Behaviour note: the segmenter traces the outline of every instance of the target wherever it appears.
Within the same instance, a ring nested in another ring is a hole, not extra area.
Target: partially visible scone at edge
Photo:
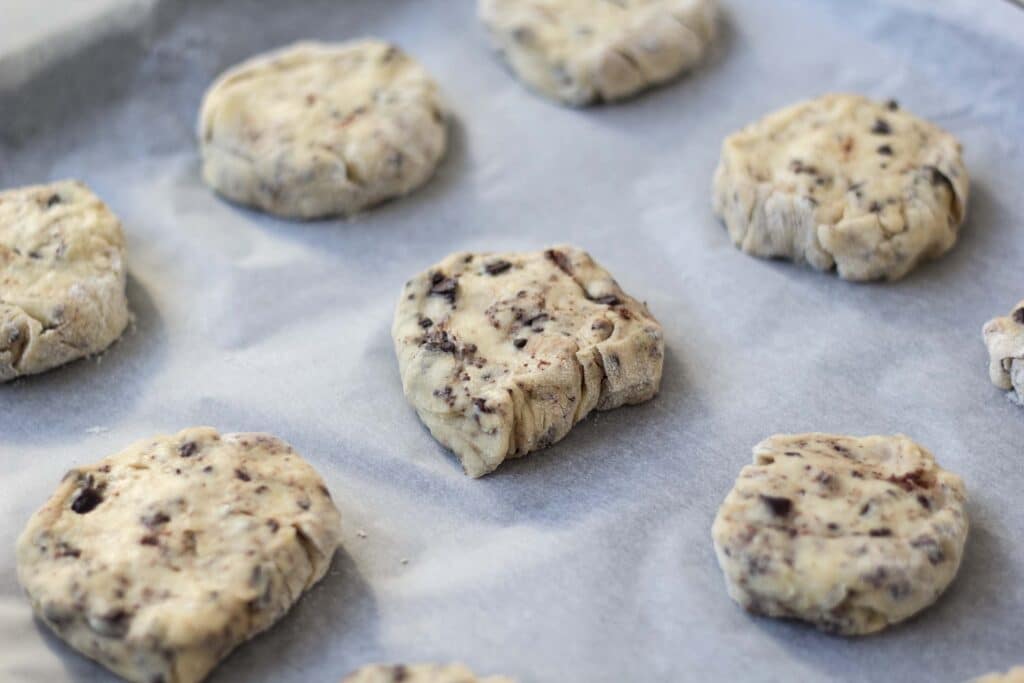
[[[285,217],[309,219],[334,215],[350,215],[392,197],[403,195],[429,180],[445,151],[447,134],[445,108],[435,82],[422,66],[395,46],[376,40],[361,40],[338,44],[302,42],[250,59],[228,70],[209,89],[202,104],[198,127],[203,179],[219,193],[234,201]]]
[[[502,676],[477,677],[467,666],[459,664],[448,664],[378,665],[365,666],[345,677],[341,683],[515,683],[512,679]]]
[[[49,370],[70,361],[103,351],[121,336],[130,319],[126,292],[126,249],[121,224],[109,208],[84,185],[75,181],[62,181],[46,185],[30,186],[0,192],[0,382]]]
[[[513,0],[479,0],[478,13],[494,44],[521,80],[541,94],[568,105],[583,105],[594,102],[618,100],[670,79],[699,62],[708,50],[716,34],[716,0]]]
[[[934,602],[956,576],[968,531],[965,488],[960,478],[938,467],[931,453],[903,435],[854,437],[820,434],[773,435],[754,448],[754,464],[744,467],[717,514],[712,531],[715,551],[731,597],[752,613],[805,620],[828,632],[849,636],[871,633],[908,618]]]
[[[1024,683],[1024,666],[1019,666],[1013,668],[1005,673],[992,673],[973,679],[970,683]]]
[[[456,453],[468,475],[478,477],[494,470],[507,458],[517,457],[555,443],[594,409],[605,410],[646,401],[657,394],[662,374],[663,340],[661,327],[642,303],[625,294],[609,273],[578,248],[563,246],[531,253],[456,253],[410,280],[402,291],[392,329],[405,394],[435,438]]]
[[[999,388],[1012,391],[1010,395],[1017,403],[1024,405],[1024,300],[1022,300],[1008,316],[994,318],[983,326],[983,335],[990,357],[989,373],[992,382]]]
[[[857,95],[832,94],[784,108],[726,138],[714,182],[713,208],[724,221],[734,245],[753,256],[786,258],[824,271],[835,267],[840,277],[856,281],[903,278],[918,262],[942,255],[954,245],[967,210],[969,183],[958,140],[942,129],[899,108],[895,102],[879,103]]]
[[[71,470],[44,506],[33,515],[17,543],[17,572],[38,617],[69,645],[128,680],[140,683],[192,683],[202,680],[217,663],[242,642],[273,625],[324,574],[339,543],[340,517],[319,474],[286,443],[265,433],[220,434],[212,428],[195,428],[138,442],[94,464]]]

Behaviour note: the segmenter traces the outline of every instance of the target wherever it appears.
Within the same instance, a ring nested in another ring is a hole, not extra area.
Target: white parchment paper
[[[129,240],[134,328],[103,356],[0,388],[0,681],[111,681],[113,676],[70,651],[35,622],[15,580],[13,548],[18,531],[70,467],[102,458],[139,438],[204,423],[225,431],[268,430],[292,442],[324,475],[345,518],[344,547],[329,574],[277,627],[231,655],[211,681],[332,682],[367,661],[463,660],[482,672],[511,674],[525,683],[653,681],[955,681],[1024,662],[1024,415],[989,384],[980,327],[1024,297],[1024,14],[998,0],[724,0],[722,44],[708,64],[680,81],[621,105],[581,110],[562,109],[526,92],[491,53],[468,0],[163,1],[126,3],[125,15],[62,29],[26,49],[19,26],[0,15],[0,173],[3,188],[72,176],[87,181],[123,219]],[[405,279],[456,249],[536,249],[562,240],[587,248],[664,323],[668,353],[661,396],[646,405],[588,417],[563,442],[475,482],[433,441],[404,400],[388,334],[394,302]],[[878,636],[842,641],[799,624],[749,617],[728,599],[709,539],[712,518],[755,442],[777,431],[910,434],[967,481],[972,528],[959,578],[931,610]],[[709,209],[711,178],[722,136],[771,110],[832,89],[893,98],[960,137],[973,180],[969,221],[954,251],[896,284],[856,285],[786,263],[755,260],[735,250]],[[218,201],[200,182],[192,129],[202,91],[217,73],[244,57],[300,38],[343,39],[367,34],[395,40],[425,63],[443,85],[455,113],[450,151],[434,181],[417,193],[352,220],[290,224]],[[33,3],[57,21],[66,2]],[[2,59],[5,45],[23,56]]]

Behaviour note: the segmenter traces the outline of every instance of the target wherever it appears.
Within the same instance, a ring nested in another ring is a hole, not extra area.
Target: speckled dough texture
[[[220,194],[239,203],[285,217],[304,219],[351,214],[393,197],[404,195],[425,182],[433,173],[446,148],[445,110],[436,83],[419,64],[395,46],[374,39],[338,44],[303,42],[246,61],[225,72],[209,89],[202,104],[198,131],[204,180]]]
[[[512,679],[501,676],[478,677],[466,666],[459,664],[444,665],[440,664],[416,664],[414,665],[370,665],[362,668],[344,678],[341,683],[516,683]]]
[[[824,631],[845,635],[869,634],[905,619],[932,604],[954,578],[959,567],[968,530],[962,479],[938,467],[931,453],[904,436],[873,436],[860,438],[822,434],[775,435],[754,447],[754,463],[745,467],[718,512],[712,531],[715,550],[731,597],[752,613],[806,620]]]
[[[593,410],[606,410],[651,399],[659,389],[664,355],[662,329],[643,304],[624,293],[609,273],[582,250],[566,245],[529,253],[456,253],[407,282],[397,307],[392,331],[405,394],[435,438],[458,455],[468,475],[478,477],[492,471],[508,458],[521,456],[557,442]]]
[[[971,683],[1024,683],[1024,666],[1017,666],[1005,673],[992,673],[972,680]]]
[[[320,476],[284,442],[267,434],[219,434],[212,428],[197,428],[141,441],[93,465],[71,470],[45,505],[32,517],[17,543],[17,573],[39,618],[74,648],[127,679],[141,683],[193,683],[200,680],[237,645],[274,624],[326,571],[339,542],[340,517]]]
[[[857,95],[831,94],[778,111],[725,139],[714,180],[713,201],[715,212],[723,219],[734,244],[753,256],[786,258],[824,271],[835,267],[841,278],[858,281],[901,278],[922,260],[938,257],[954,246],[967,209],[969,182],[958,141],[942,129],[899,108],[895,102],[879,103]]]
[[[707,51],[716,34],[716,0],[478,0],[478,15],[490,33],[492,42],[521,80],[540,94],[569,105],[583,105],[599,101],[619,100],[670,79],[699,62]]]
[[[101,352],[121,336],[130,319],[126,292],[126,247],[120,222],[107,206],[82,184],[73,180],[0,192],[0,383],[48,370],[73,360]]]
[[[1008,316],[994,318],[983,326],[983,337],[990,356],[989,374],[992,382],[1001,389],[1012,390],[1009,397],[1024,407],[1024,300],[1022,300]]]

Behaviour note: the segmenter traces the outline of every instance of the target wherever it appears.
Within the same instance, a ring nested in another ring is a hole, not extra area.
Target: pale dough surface
[[[992,673],[975,679],[970,683],[1024,683],[1024,666],[1017,666],[1005,673]]]
[[[660,384],[664,354],[662,330],[645,305],[624,293],[609,273],[582,250],[564,245],[544,251],[524,253],[455,253],[407,282],[398,304],[392,330],[405,394],[435,438],[458,455],[468,475],[478,477],[492,471],[507,458],[521,456],[557,442],[594,409],[605,410],[645,401],[656,395]]]
[[[477,677],[467,666],[460,664],[414,664],[412,665],[371,665],[363,667],[344,678],[341,683],[515,683],[512,679],[502,676]]]
[[[126,246],[120,222],[107,206],[86,187],[77,181],[64,181],[0,192],[0,382],[44,371],[103,350],[120,337],[130,319],[126,292]]]
[[[220,194],[236,202],[282,216],[303,219],[352,214],[392,197],[403,195],[424,183],[433,173],[447,146],[445,110],[437,85],[422,66],[395,46],[374,39],[338,44],[302,42],[248,60],[228,70],[209,88],[201,107],[198,128],[203,179]]]
[[[521,80],[538,92],[557,101],[572,105],[618,100],[670,79],[699,62],[710,46],[716,34],[716,0],[479,0],[478,14],[491,35],[492,42]]]
[[[284,442],[267,434],[219,434],[212,428],[194,428],[141,441],[97,463],[70,471],[47,503],[32,517],[17,543],[17,572],[38,616],[72,647],[129,680],[144,683],[192,683],[202,680],[217,663],[239,644],[271,626],[324,574],[339,543],[340,517],[319,474]]]
[[[784,108],[726,138],[714,180],[713,201],[715,212],[723,219],[734,244],[752,256],[786,258],[824,271],[835,267],[840,277],[856,281],[903,278],[918,262],[940,256],[954,246],[967,209],[969,182],[958,141],[942,129],[899,108],[894,102],[878,103],[858,95],[832,94]]]
[[[968,530],[962,479],[938,467],[931,453],[903,435],[860,438],[825,434],[775,435],[754,447],[754,464],[744,467],[717,514],[711,533],[730,596],[750,612],[771,616],[803,619],[828,632],[846,635],[870,634],[909,617],[933,603],[957,574]]]
[[[1017,402],[1024,406],[1024,300],[1021,300],[1009,315],[995,318],[986,323],[983,328],[983,335],[990,357],[989,375],[992,382],[999,388],[1014,391],[1010,395]]]

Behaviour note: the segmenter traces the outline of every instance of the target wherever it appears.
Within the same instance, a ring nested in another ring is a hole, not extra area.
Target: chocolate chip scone
[[[71,180],[46,185],[32,186],[0,192],[0,382],[44,371],[104,350],[121,336],[130,318],[126,293],[126,247],[120,222],[107,206],[82,184]]]
[[[271,626],[326,572],[340,539],[340,517],[319,474],[284,442],[267,434],[219,434],[211,428],[195,428],[135,443],[119,453],[68,473],[52,497],[31,519],[17,542],[17,573],[39,618],[74,648],[127,679],[141,683],[191,683],[202,680],[234,647]]]
[[[226,72],[209,89],[202,104],[198,132],[204,180],[220,194],[232,200],[280,216],[305,219],[353,213],[392,197],[404,195],[428,180],[445,152],[446,140],[445,110],[436,83],[416,61],[394,46],[374,39],[338,44],[303,42],[243,62]]]
[[[663,360],[662,328],[643,304],[624,293],[609,273],[578,248],[563,246],[536,253],[456,253],[407,282],[398,304],[392,330],[405,394],[436,439],[456,453],[468,475],[478,477],[492,471],[508,458],[521,456],[557,442],[594,409],[606,410],[651,399],[659,389]]]
[[[969,683],[1024,683],[1024,666],[1017,666],[1005,673],[992,673],[974,679]]]
[[[1008,316],[994,318],[983,326],[983,336],[990,358],[989,374],[992,382],[1001,389],[1010,390],[1009,396],[1019,404],[1024,406],[1024,300],[1022,300]]]
[[[700,61],[709,48],[716,34],[716,0],[479,0],[478,11],[481,21],[488,29],[494,45],[522,81],[541,94],[570,106],[622,99],[647,88],[667,81]]]
[[[733,243],[748,254],[763,257],[779,257],[807,263],[819,270],[836,268],[840,277],[855,281],[902,278],[920,261],[941,256],[955,244],[967,207],[969,183],[958,140],[944,130],[899,108],[895,102],[878,103],[857,95],[831,94],[778,111],[725,139],[714,181],[714,210],[724,221]]]
[[[416,664],[414,665],[371,665],[363,667],[345,677],[341,683],[515,683],[512,679],[502,676],[477,677],[467,666],[459,664],[444,665],[438,664]]]
[[[806,620],[824,631],[845,635],[869,634],[910,617],[935,601],[953,579],[959,567],[968,530],[962,479],[938,467],[931,453],[904,436],[874,436],[860,438],[821,434],[775,435],[754,447],[754,464],[745,467],[719,510],[712,529],[715,550],[731,597],[752,613]]]

